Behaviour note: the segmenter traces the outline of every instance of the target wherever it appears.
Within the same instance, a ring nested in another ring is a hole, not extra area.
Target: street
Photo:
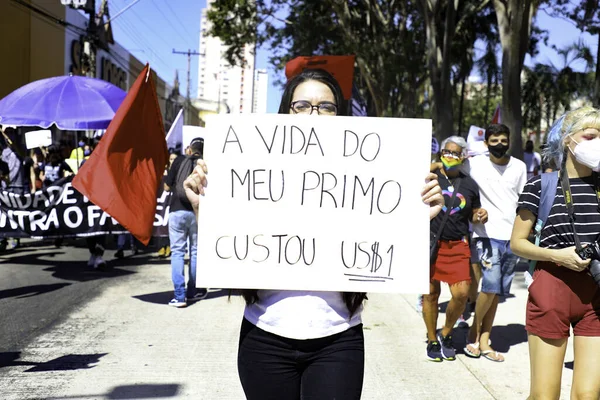
[[[211,289],[208,298],[185,309],[174,309],[165,305],[172,297],[169,262],[150,257],[151,252],[121,260],[111,274],[86,270],[87,249],[69,244],[58,250],[51,245],[27,247],[2,255],[0,298],[2,344],[0,370],[0,391],[2,399],[26,400],[41,399],[244,399],[236,368],[237,342],[244,301],[236,295],[229,298],[226,290]],[[366,346],[366,361],[363,399],[521,399],[527,396],[529,381],[528,353],[524,326],[526,292],[521,271],[513,284],[514,295],[500,304],[492,339],[494,347],[506,355],[506,363],[496,363],[483,359],[470,359],[461,354],[455,362],[432,363],[425,360],[424,325],[416,309],[416,295],[370,295],[363,316]],[[562,398],[568,399],[572,374],[572,349],[569,345],[563,377]],[[454,340],[456,348],[464,346],[466,328],[455,329]],[[445,288],[440,308],[444,310],[449,293]],[[107,261],[114,251],[108,250]]]

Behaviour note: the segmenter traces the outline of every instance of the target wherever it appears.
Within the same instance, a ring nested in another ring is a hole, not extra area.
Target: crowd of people
[[[548,133],[542,156],[534,151],[533,141],[525,143],[525,162],[509,155],[510,129],[503,124],[491,124],[485,131],[486,154],[469,157],[467,142],[461,136],[450,136],[438,146],[421,195],[430,210],[430,286],[420,300],[428,340],[423,353],[430,361],[455,361],[457,352],[452,339],[453,330],[466,312],[473,315],[466,346],[461,350],[468,357],[504,362],[506,356],[493,349],[490,337],[500,299],[509,295],[518,259],[531,260],[526,319],[530,355],[531,377],[530,399],[554,399],[560,397],[560,384],[568,337],[573,332],[575,354],[572,399],[598,399],[600,394],[600,247],[597,243],[600,231],[600,111],[590,106],[567,112]],[[367,293],[265,290],[250,288],[242,291],[246,304],[240,330],[238,353],[238,374],[247,399],[360,398],[363,386],[365,350],[361,316]],[[207,288],[196,288],[197,208],[207,185],[208,167],[203,158],[203,139],[193,140],[184,156],[172,156],[163,180],[164,189],[172,192],[169,228],[169,242],[159,241],[161,256],[170,253],[174,296],[168,305],[179,308],[207,296]],[[328,72],[318,69],[307,69],[287,81],[279,109],[279,114],[344,115],[345,103],[339,83]],[[3,174],[10,178],[5,187],[11,190],[33,190],[48,179],[59,179],[70,172],[60,157],[52,156],[50,150],[32,153],[33,172],[19,174],[12,169],[14,150],[7,139],[3,144],[2,159],[7,165]],[[438,329],[439,299],[442,283],[448,284],[451,296],[442,326]],[[89,238],[92,265],[102,259],[103,248],[100,237]],[[83,142],[73,151],[84,160],[93,149]],[[187,284],[184,258],[187,251],[190,255]]]
[[[455,360],[456,353],[451,336],[453,328],[468,304],[474,302],[474,315],[464,352],[466,356],[502,362],[505,357],[491,347],[490,336],[500,297],[509,295],[518,257],[535,262],[526,313],[531,365],[530,399],[557,399],[560,395],[560,385],[567,341],[571,328],[574,336],[575,360],[571,399],[596,399],[600,396],[600,248],[597,243],[600,232],[600,111],[590,107],[572,111],[556,122],[549,134],[544,149],[545,163],[536,155],[530,142],[525,145],[525,163],[509,155],[510,131],[506,125],[492,124],[486,130],[484,139],[489,153],[469,158],[465,139],[454,136],[444,141],[430,170],[436,174],[429,178],[429,192],[443,192],[441,210],[431,207],[431,259],[430,290],[422,299],[423,316],[427,331],[426,357],[432,361]],[[366,294],[271,290],[244,290],[246,303],[238,350],[238,371],[247,399],[360,398],[364,372],[364,342],[360,317]],[[320,104],[342,104],[339,87],[331,76],[323,71],[308,70],[287,82],[279,113],[320,115]],[[199,196],[205,193],[208,170],[206,163],[200,159],[195,169],[185,182],[186,193],[192,205],[197,207]],[[442,329],[437,330],[438,302],[441,281],[450,285],[451,297]],[[293,105],[301,100],[312,106],[298,111]],[[533,230],[539,233],[537,241],[532,239]]]

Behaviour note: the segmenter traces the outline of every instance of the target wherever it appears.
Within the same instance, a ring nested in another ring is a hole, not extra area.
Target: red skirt
[[[470,283],[470,256],[471,254],[469,246],[466,240],[459,240],[457,241],[440,241],[438,244],[438,254],[435,263],[432,264],[430,274],[432,280],[448,283],[450,285],[460,282],[466,281]]]

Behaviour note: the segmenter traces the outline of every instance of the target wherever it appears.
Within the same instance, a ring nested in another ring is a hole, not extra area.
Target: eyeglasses
[[[337,107],[334,103],[330,102],[322,102],[317,105],[313,105],[309,102],[304,100],[300,100],[291,103],[291,108],[295,114],[304,114],[308,115],[312,114],[313,110],[316,108],[318,115],[324,115],[333,116],[337,115]]]
[[[461,157],[463,156],[462,152],[457,152],[444,149],[441,150],[441,155],[451,155],[455,157]]]

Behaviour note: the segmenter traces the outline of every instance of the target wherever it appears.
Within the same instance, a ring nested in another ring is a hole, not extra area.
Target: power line
[[[151,0],[156,9],[162,14],[165,21],[170,25],[172,29],[183,41],[187,42],[187,44],[190,44],[189,40],[189,36],[186,40],[186,36],[181,34],[178,28],[176,23],[175,26],[172,22],[160,8],[156,3],[155,0]],[[170,9],[170,10],[176,21],[178,20],[177,16],[173,13],[172,9]],[[164,3],[162,4],[167,4],[168,6],[168,3]]]
[[[190,38],[197,38],[199,37],[199,33],[195,35],[190,34],[185,25],[181,25],[181,26],[185,32],[186,33],[188,34]],[[175,13],[171,7],[168,1],[167,1],[162,4],[165,4],[167,6],[175,18],[176,22],[178,19]]]

